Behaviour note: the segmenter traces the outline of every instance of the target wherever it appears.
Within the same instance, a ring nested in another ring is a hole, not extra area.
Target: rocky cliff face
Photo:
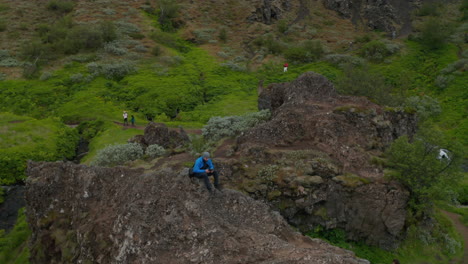
[[[324,5],[328,8],[334,10],[344,17],[352,20],[355,24],[362,23],[372,30],[379,30],[387,32],[394,37],[400,34],[407,34],[411,29],[411,11],[418,7],[425,0],[344,0],[323,0]]]
[[[329,245],[319,240],[307,238],[292,230],[279,214],[271,211],[266,205],[236,191],[227,189],[213,197],[197,184],[186,179],[186,170],[179,171],[168,168],[151,172],[122,167],[108,168],[90,167],[68,163],[57,162],[53,163],[29,163],[26,199],[27,199],[27,217],[33,232],[31,240],[31,263],[239,263],[370,263],[356,257],[350,252]]]
[[[406,215],[405,207],[408,200],[408,192],[396,183],[385,182],[380,154],[394,139],[405,134],[411,136],[415,133],[417,120],[414,115],[394,110],[388,111],[364,98],[338,95],[329,81],[322,76],[309,72],[290,83],[272,84],[259,95],[259,108],[272,110],[272,118],[269,122],[256,126],[237,139],[236,151],[240,154],[239,158],[226,159],[223,164],[227,178],[231,180],[233,185],[249,193],[257,199],[263,199],[279,211],[290,223],[306,232],[320,225],[326,228],[339,228],[345,230],[349,239],[359,240],[388,249],[394,248],[403,234]]]

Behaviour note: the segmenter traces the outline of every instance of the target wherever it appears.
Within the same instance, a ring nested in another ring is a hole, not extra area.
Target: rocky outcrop
[[[409,195],[402,186],[384,180],[381,154],[392,141],[403,135],[413,136],[416,131],[416,115],[393,109],[385,109],[362,97],[340,96],[335,90],[332,84],[323,76],[310,72],[289,83],[272,84],[262,91],[259,97],[259,108],[272,110],[272,119],[249,130],[237,139],[237,152],[240,153],[241,161],[234,159],[225,160],[222,166],[227,177],[231,180],[231,184],[255,197],[269,203],[275,208],[292,224],[305,232],[321,226],[327,229],[339,228],[346,231],[347,238],[388,249],[395,248],[404,233],[406,214],[405,210]]]
[[[146,126],[144,131],[144,135],[138,135],[132,138],[127,142],[132,143],[138,143],[144,147],[155,144],[159,145],[165,148],[176,148],[181,147],[185,145],[190,142],[190,140],[185,130],[181,127],[178,132],[170,129],[164,124],[151,122]]]
[[[372,30],[379,30],[387,32],[394,37],[400,34],[408,34],[411,26],[411,11],[418,7],[423,1],[419,0],[373,0],[369,1],[359,0],[323,0],[325,7],[335,11],[345,18],[351,19],[355,24],[362,23]]]
[[[264,204],[236,191],[227,189],[215,196],[209,196],[206,191],[197,184],[191,183],[186,177],[186,171],[174,171],[169,168],[150,173],[140,170],[121,167],[108,168],[92,167],[61,162],[51,163],[28,163],[28,175],[26,196],[28,221],[32,230],[31,245],[31,263],[226,263],[351,263],[370,263],[356,257],[350,252],[301,235],[291,229],[280,215],[272,211]]]
[[[261,22],[267,24],[272,24],[273,21],[281,18],[282,13],[290,9],[290,5],[289,1],[281,0],[262,0],[260,1],[255,1],[259,3],[252,3],[253,6],[256,6],[255,9],[252,13],[247,19],[247,20],[252,22],[256,21],[257,22]]]
[[[315,149],[326,154],[339,165],[342,171],[357,174],[363,177],[378,178],[382,176],[382,172],[378,170],[370,162],[371,155],[376,155],[398,137],[404,135],[412,136],[416,131],[417,120],[415,115],[406,113],[400,110],[387,110],[362,97],[341,96],[337,94],[331,83],[324,77],[315,73],[309,72],[302,75],[297,79],[289,83],[272,84],[259,95],[259,109],[271,109],[273,119],[250,130],[238,139],[239,149],[248,154],[251,148],[263,147],[268,148],[282,147],[307,148]]]

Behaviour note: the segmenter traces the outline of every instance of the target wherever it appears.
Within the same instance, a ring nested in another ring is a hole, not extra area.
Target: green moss
[[[280,190],[274,190],[270,192],[269,192],[267,196],[267,199],[271,201],[272,200],[273,200],[277,198],[282,194]]]
[[[328,216],[327,209],[325,207],[321,207],[316,210],[315,210],[313,214],[316,216],[318,216],[325,220],[329,220],[331,218]]]
[[[356,187],[361,185],[370,183],[370,180],[358,176],[350,173],[345,173],[347,174],[337,176],[332,179],[337,182],[338,182],[347,187],[355,188]]]

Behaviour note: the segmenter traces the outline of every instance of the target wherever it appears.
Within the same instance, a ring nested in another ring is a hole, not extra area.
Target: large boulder
[[[127,141],[130,143],[137,143],[141,145],[145,148],[150,145],[156,144],[161,146],[165,148],[176,148],[181,147],[185,145],[190,142],[190,140],[187,134],[181,126],[178,131],[173,130],[168,128],[165,124],[161,123],[157,123],[151,122],[146,126],[144,131],[144,135],[137,135]]]
[[[355,257],[353,253],[330,245],[320,240],[308,238],[292,230],[280,215],[270,210],[268,206],[239,192],[227,189],[215,196],[209,196],[205,189],[187,179],[185,170],[177,171],[167,168],[148,173],[141,169],[131,169],[123,167],[101,168],[60,162],[52,163],[28,163],[28,175],[26,196],[27,206],[27,218],[32,229],[30,263],[208,263],[292,263],[335,263],[364,264],[369,262]]]

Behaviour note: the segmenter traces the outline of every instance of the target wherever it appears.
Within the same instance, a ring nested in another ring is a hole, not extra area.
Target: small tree
[[[388,156],[390,168],[393,169],[388,176],[404,185],[410,191],[410,199],[409,206],[410,211],[416,219],[420,218],[429,212],[429,210],[432,206],[433,201],[443,199],[449,197],[448,193],[456,186],[461,178],[460,166],[463,156],[461,147],[457,143],[452,140],[447,140],[442,133],[430,128],[426,127],[420,130],[411,142],[407,136],[403,136],[394,141],[385,154]],[[441,148],[450,150],[449,158],[439,158],[439,152]]]
[[[158,1],[159,11],[158,9],[159,16],[158,21],[160,24],[162,30],[168,32],[172,31],[177,28],[177,24],[174,20],[178,17],[180,8],[179,6],[175,1],[171,0],[160,0]]]
[[[447,24],[443,23],[440,19],[434,18],[430,18],[422,25],[421,32],[420,42],[426,46],[431,49],[438,49],[444,46],[448,39],[451,34],[451,31]]]

